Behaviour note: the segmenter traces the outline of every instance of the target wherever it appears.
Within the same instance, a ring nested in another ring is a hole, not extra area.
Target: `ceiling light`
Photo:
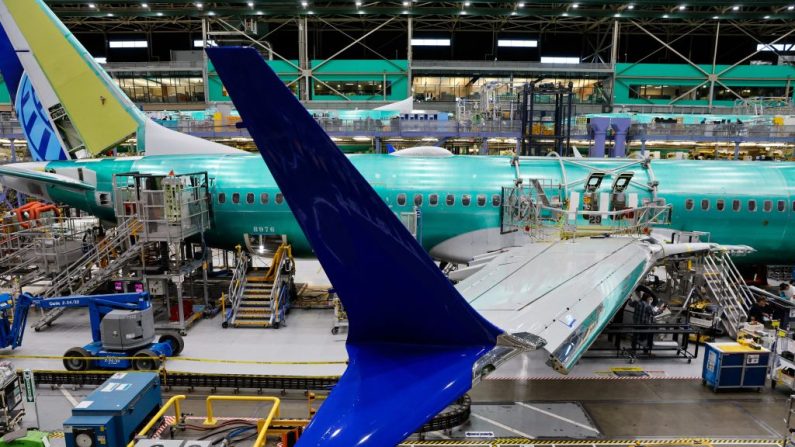
[[[512,11],[511,14],[513,16],[517,15],[517,12],[516,11]]]
[[[466,11],[462,11],[461,10],[460,15],[466,15],[467,13]]]
[[[361,10],[360,11],[359,9],[358,14],[365,14],[365,11]]]
[[[525,7],[525,3],[523,2],[519,2],[517,5],[518,8],[523,8]]]
[[[721,18],[718,16],[713,16],[712,19],[714,20],[718,20]]]
[[[355,3],[357,7],[361,7],[362,5],[362,1],[357,0]]]
[[[111,13],[107,13],[106,16],[109,17],[113,17],[113,14]]]
[[[403,1],[402,4],[404,7],[408,7],[410,4],[410,2],[408,1]]]
[[[199,2],[194,5],[199,9],[202,9],[204,5],[203,3]]]
[[[301,1],[301,6],[305,8],[308,6],[308,2],[306,1]]]
[[[632,4],[631,4],[627,6],[627,9],[632,10],[636,7]]]
[[[93,3],[88,3],[88,7],[91,8],[96,8],[96,5]]]
[[[159,16],[163,16],[163,12],[157,12],[156,15]]]
[[[263,11],[257,11],[256,14],[258,15],[262,15],[264,14]]]
[[[790,11],[795,10],[795,6],[791,5],[787,7],[787,11],[788,10]]]
[[[563,17],[568,17],[568,13],[564,12],[562,14]]]
[[[468,7],[472,4],[471,3],[470,1],[466,1],[465,3],[464,1],[464,6],[467,7]]]
[[[577,3],[573,3],[571,6],[571,8],[575,9],[579,8],[579,4]]]
[[[771,18],[771,16],[767,15],[763,17],[765,18],[763,19],[767,20]]]
[[[617,18],[621,17],[621,14],[620,13],[616,13],[615,12],[614,17]]]
[[[146,3],[142,3],[141,6],[143,8],[147,8],[150,6]]]
[[[215,12],[211,11],[210,10],[207,14],[210,16],[214,16],[215,14]]]
[[[250,1],[246,3],[248,4],[247,5],[251,8],[255,7],[254,6],[254,2]]]
[[[740,6],[736,5],[737,6],[733,6],[732,9],[734,11],[738,11],[740,10]]]
[[[686,9],[686,5],[681,5],[677,8],[681,11],[685,10]]]
[[[669,16],[668,14],[664,14],[662,17],[666,19],[670,17]]]

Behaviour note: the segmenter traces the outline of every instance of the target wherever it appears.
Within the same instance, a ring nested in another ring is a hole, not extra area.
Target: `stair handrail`
[[[273,275],[273,286],[271,290],[271,306],[270,325],[273,326],[277,321],[281,324],[281,297],[282,299],[281,286],[282,278],[285,264],[289,262],[294,262],[290,245],[286,243],[282,243],[277,250],[267,276]]]
[[[238,246],[237,253],[236,262],[232,272],[232,276],[228,291],[230,306],[229,316],[224,315],[225,323],[234,325],[247,282],[247,273],[249,261],[248,255]]]

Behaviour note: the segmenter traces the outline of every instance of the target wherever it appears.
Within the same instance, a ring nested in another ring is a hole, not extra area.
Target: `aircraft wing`
[[[23,163],[11,165],[0,166],[0,184],[25,194],[50,200],[48,190],[53,187],[57,187],[75,191],[91,191],[96,188],[92,185],[64,175],[46,172],[42,170],[25,167],[23,166],[40,166],[44,163]]]
[[[552,242],[540,242],[509,249],[487,262],[476,272],[459,283],[456,287],[469,303],[488,320],[512,335],[535,334],[545,341],[543,348],[549,355],[548,364],[561,373],[568,373],[622,306],[628,297],[660,259],[670,255],[712,249],[715,244],[662,244],[651,238],[641,239],[634,237],[608,237],[604,238],[589,238]]]

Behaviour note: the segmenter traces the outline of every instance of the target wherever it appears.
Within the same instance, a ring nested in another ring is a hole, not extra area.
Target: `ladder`
[[[53,278],[50,284],[40,296],[47,298],[64,294],[73,295],[84,295],[92,292],[115,274],[129,262],[138,257],[145,243],[139,242],[137,236],[143,226],[138,220],[128,219],[113,229],[109,230],[109,235],[76,261],[69,265]],[[66,308],[56,308],[45,313],[33,326],[37,332],[49,326],[64,313]]]
[[[702,275],[711,296],[719,308],[721,323],[724,329],[732,338],[736,338],[741,324],[746,322],[748,315],[748,311],[753,302],[753,297],[739,272],[730,257],[733,252],[723,249],[710,251],[703,259],[702,266]]]
[[[272,328],[277,329],[284,324],[286,312],[290,305],[293,287],[294,263],[290,244],[282,244],[277,250],[268,270],[264,276],[260,273],[246,273],[236,287],[239,287],[237,299],[232,302],[232,307],[227,319],[224,323],[224,327]]]

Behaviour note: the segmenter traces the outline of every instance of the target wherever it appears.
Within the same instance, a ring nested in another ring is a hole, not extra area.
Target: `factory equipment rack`
[[[329,293],[334,296],[333,300],[334,314],[334,323],[332,327],[331,332],[333,335],[337,335],[341,329],[349,329],[349,323],[347,315],[340,299],[332,289]]]
[[[699,330],[687,322],[677,323],[632,324],[616,323],[612,324],[603,330],[602,334],[614,337],[614,343],[613,347],[604,347],[594,346],[589,349],[589,353],[607,352],[614,351],[616,358],[624,357],[628,359],[630,363],[634,363],[637,358],[644,356],[659,358],[677,358],[686,360],[690,363],[698,357],[699,349],[698,343],[692,343],[694,347],[691,352],[690,335],[699,334]],[[672,337],[672,342],[653,342],[651,349],[644,353],[645,346],[640,347],[636,350],[628,349],[622,345],[622,338],[627,335],[634,336],[641,335],[652,336],[663,335]],[[660,355],[659,352],[670,352],[670,355]],[[593,358],[599,355],[588,355]]]
[[[542,151],[543,140],[552,140],[551,150],[563,156],[571,155],[571,133],[573,110],[573,83],[569,81],[568,85],[542,84],[532,83],[525,84],[521,94],[521,105],[520,109],[521,125],[520,155],[531,155],[535,156],[546,155]],[[552,121],[552,134],[544,134],[544,123],[541,115],[537,116],[536,102],[550,103],[554,102]]]
[[[771,349],[770,374],[771,387],[775,388],[780,385],[784,386],[791,390],[795,391],[795,339],[793,339],[795,333],[785,330],[777,329],[775,341]]]
[[[154,175],[131,172],[113,175],[113,184],[117,219],[121,226],[135,221],[140,227],[137,237],[141,242],[156,246],[160,255],[158,268],[153,272],[143,256],[139,273],[149,293],[154,297],[163,298],[167,309],[173,314],[175,322],[156,324],[157,329],[176,330],[184,335],[191,324],[198,320],[204,313],[212,311],[207,284],[208,255],[209,250],[203,240],[204,234],[211,227],[210,212],[210,180],[206,171],[181,174]],[[192,301],[186,302],[184,295],[184,286],[187,281],[192,286],[193,279],[200,270],[203,293],[203,305],[194,307]],[[172,308],[171,284],[176,295]],[[196,254],[194,244],[201,250]]]

